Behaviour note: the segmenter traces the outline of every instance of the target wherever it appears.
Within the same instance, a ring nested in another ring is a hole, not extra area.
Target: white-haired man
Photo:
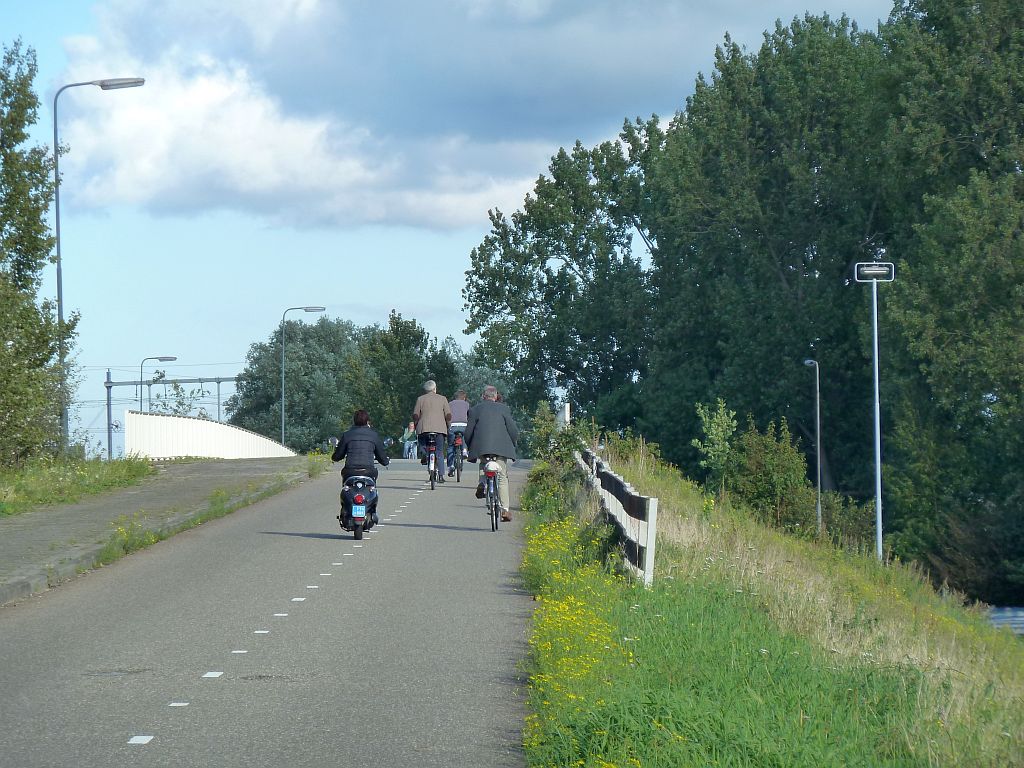
[[[423,385],[424,392],[417,400],[414,407],[413,418],[418,436],[420,447],[425,450],[427,436],[432,433],[436,434],[437,446],[437,453],[440,463],[438,478],[438,482],[445,483],[445,457],[446,441],[452,414],[447,397],[437,393],[436,381],[428,380]]]
[[[499,465],[497,480],[498,497],[501,508],[501,519],[506,522],[511,520],[507,461],[516,459],[516,444],[518,440],[519,430],[508,406],[498,400],[498,390],[489,385],[484,388],[481,402],[473,406],[469,411],[465,436],[471,462],[485,455],[495,456]],[[483,462],[480,463],[480,480],[476,492],[477,498],[484,498],[483,474]]]

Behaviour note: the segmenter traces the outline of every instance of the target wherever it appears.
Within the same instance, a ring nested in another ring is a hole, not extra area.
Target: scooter
[[[370,476],[353,475],[343,481],[341,496],[341,511],[337,518],[344,530],[353,532],[354,540],[362,540],[363,532],[373,527],[379,520],[376,510],[378,498],[375,482]]]

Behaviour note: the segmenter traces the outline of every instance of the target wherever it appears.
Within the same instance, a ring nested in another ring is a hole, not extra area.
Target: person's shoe
[[[513,519],[510,511],[502,508],[501,515],[501,521],[505,522],[509,522]]]
[[[425,456],[423,457],[421,457],[420,462],[422,465],[426,465],[427,464],[427,460]]]
[[[442,484],[446,482],[446,481],[443,475],[439,475],[441,476],[438,476],[437,481],[438,484]]]
[[[454,477],[455,475],[455,470],[456,469],[452,468],[448,470],[448,477]]]
[[[485,496],[485,491],[483,483],[479,483],[475,491],[475,495],[477,499],[483,499]]]

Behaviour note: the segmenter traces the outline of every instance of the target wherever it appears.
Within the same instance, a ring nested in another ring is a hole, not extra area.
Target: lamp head
[[[805,359],[802,363],[806,366],[813,367],[817,365],[817,361],[812,359]]]
[[[176,356],[160,356],[155,359],[162,362],[174,361],[178,360]]]
[[[110,90],[143,86],[145,82],[145,78],[110,78],[94,81],[94,84],[99,86],[102,90]]]
[[[325,307],[321,306],[305,306],[307,307],[302,307],[303,311],[308,312],[320,312],[325,311]]]

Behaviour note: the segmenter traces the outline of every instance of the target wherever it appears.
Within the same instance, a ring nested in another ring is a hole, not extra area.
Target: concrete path
[[[212,496],[218,492],[225,494],[230,503],[241,503],[282,487],[293,485],[308,479],[308,463],[305,457],[158,464],[156,475],[136,486],[87,497],[80,502],[39,508],[23,514],[0,518],[0,605],[40,592],[93,567],[97,556],[122,518],[136,518],[147,528],[153,530],[169,529],[208,510]]]

